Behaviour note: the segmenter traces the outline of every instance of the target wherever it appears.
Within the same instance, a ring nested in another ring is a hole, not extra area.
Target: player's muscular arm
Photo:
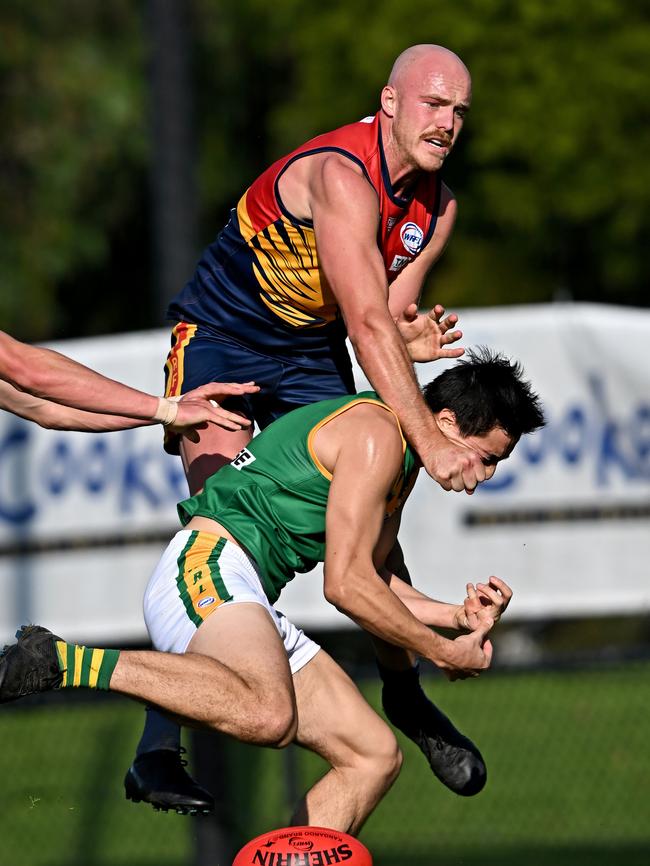
[[[106,432],[123,430],[153,424],[153,419],[145,420],[128,416],[85,411],[50,401],[16,389],[7,382],[0,380],[0,408],[48,429],[88,432]],[[237,430],[250,424],[248,420],[221,408],[216,402],[212,405],[211,400],[217,401],[231,395],[253,392],[260,389],[252,383],[210,383],[186,393],[178,405],[178,416],[169,429],[189,438],[197,436],[195,429],[203,429],[209,421],[228,430]]]
[[[457,675],[487,667],[489,663],[481,647],[480,637],[476,632],[473,644],[459,645],[440,636],[418,621],[378,574],[373,562],[373,553],[381,536],[387,494],[399,470],[402,458],[401,440],[391,416],[363,424],[364,436],[355,435],[352,429],[342,441],[335,458],[326,517],[326,550],[324,591],[327,599],[366,630],[387,642],[428,658],[437,665]]]
[[[373,557],[374,564],[381,577],[409,610],[419,621],[429,626],[455,629],[464,628],[466,617],[463,604],[455,605],[433,599],[412,586],[410,575],[397,537],[401,516],[401,509],[385,521]]]
[[[38,424],[45,429],[71,430],[93,432],[101,432],[125,429],[142,425],[143,421],[114,415],[103,415],[72,408],[40,398],[18,390],[8,383],[0,380],[0,407],[20,417]]]
[[[234,394],[251,393],[260,389],[252,383],[209,383],[186,394],[176,405],[108,378],[55,351],[22,343],[0,331],[0,407],[47,428],[98,432],[120,430],[162,422],[169,424],[169,428],[194,440],[198,438],[195,428],[201,429],[210,421],[231,431],[249,425],[249,421],[223,409],[214,403]]]
[[[0,377],[18,389],[47,400],[88,411],[127,415],[132,418],[151,419],[156,413],[158,398],[109,379],[67,357],[47,348],[31,346],[15,340],[5,333],[0,333]]]
[[[395,575],[383,572],[382,576],[386,579],[390,588],[417,619],[424,624],[435,627],[454,629],[468,628],[463,604],[455,605],[434,599],[419,591],[409,583],[405,582]]]
[[[376,243],[379,216],[376,193],[353,164],[337,155],[314,162],[309,184],[310,204],[320,265],[339,304],[357,358],[368,379],[383,399],[397,414],[407,437],[417,451],[427,471],[446,489],[471,491],[485,476],[484,467],[474,454],[464,453],[441,435],[421,395],[408,352],[388,308],[388,290],[383,261]]]

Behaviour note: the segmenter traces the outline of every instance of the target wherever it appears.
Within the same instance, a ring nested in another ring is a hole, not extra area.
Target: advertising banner
[[[495,573],[513,586],[515,593],[508,615],[513,620],[647,611],[650,607],[650,311],[580,303],[461,311],[460,324],[465,348],[485,345],[520,361],[544,405],[548,427],[524,438],[493,478],[472,496],[444,491],[422,472],[405,509],[400,538],[414,583],[438,599],[461,602],[466,581],[480,581]],[[180,461],[163,453],[160,426],[107,434],[86,434],[43,430],[6,413],[0,413],[0,588],[5,602],[0,609],[0,638],[6,641],[21,622],[40,622],[74,640],[136,644],[147,639],[141,612],[142,591],[159,555],[178,526],[174,504],[187,493]],[[164,330],[58,343],[58,349],[105,374],[152,393],[160,393],[169,332]],[[278,605],[294,621],[309,628],[346,626],[349,622],[322,599],[322,574],[297,575]],[[448,361],[417,366],[422,384],[448,366]],[[358,390],[369,387],[358,366],[355,371]]]

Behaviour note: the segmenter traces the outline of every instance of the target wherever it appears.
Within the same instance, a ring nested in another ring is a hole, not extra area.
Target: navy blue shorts
[[[173,328],[171,346],[165,366],[165,396],[177,396],[209,382],[241,382],[254,381],[260,388],[259,393],[228,398],[223,403],[224,408],[242,412],[262,429],[279,417],[296,408],[322,400],[356,392],[350,359],[346,351],[338,351],[320,362],[310,359],[280,359],[260,353],[223,335],[199,325],[180,323]],[[178,453],[178,442],[172,437],[166,437],[165,448],[171,453]]]

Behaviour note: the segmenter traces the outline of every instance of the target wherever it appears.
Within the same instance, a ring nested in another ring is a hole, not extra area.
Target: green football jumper
[[[227,465],[208,478],[203,491],[179,503],[178,510],[182,524],[186,525],[193,516],[201,516],[215,520],[222,524],[256,561],[265,593],[271,603],[276,601],[283,587],[299,572],[306,572],[325,559],[325,518],[331,475],[319,462],[313,451],[312,442],[317,430],[336,416],[360,403],[377,403],[392,413],[373,390],[354,395],[345,395],[299,408],[277,420],[257,436]],[[416,457],[402,435],[404,454],[402,469],[387,499],[386,514],[390,515],[406,498],[417,476]]]

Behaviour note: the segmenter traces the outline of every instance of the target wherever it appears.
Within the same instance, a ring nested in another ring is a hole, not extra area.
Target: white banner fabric
[[[438,599],[461,601],[466,581],[480,581],[495,573],[510,583],[515,591],[508,618],[544,618],[621,613],[641,613],[650,609],[650,311],[582,304],[463,310],[459,318],[466,347],[485,345],[520,360],[543,402],[549,423],[545,429],[525,438],[492,479],[472,496],[444,491],[423,473],[405,509],[401,539],[414,584]],[[163,454],[160,426],[102,435],[47,431],[0,412],[0,587],[4,600],[0,613],[0,639],[7,640],[21,622],[41,622],[67,638],[88,642],[140,642],[146,640],[141,611],[142,590],[165,542],[177,528],[175,502],[187,492],[179,459]],[[159,394],[169,335],[163,330],[60,343],[56,348],[111,377]],[[349,622],[323,600],[320,570],[295,578],[278,605],[291,619],[308,628],[337,628]],[[423,384],[448,364],[418,365],[418,376]],[[356,384],[360,391],[368,384],[357,367]]]

